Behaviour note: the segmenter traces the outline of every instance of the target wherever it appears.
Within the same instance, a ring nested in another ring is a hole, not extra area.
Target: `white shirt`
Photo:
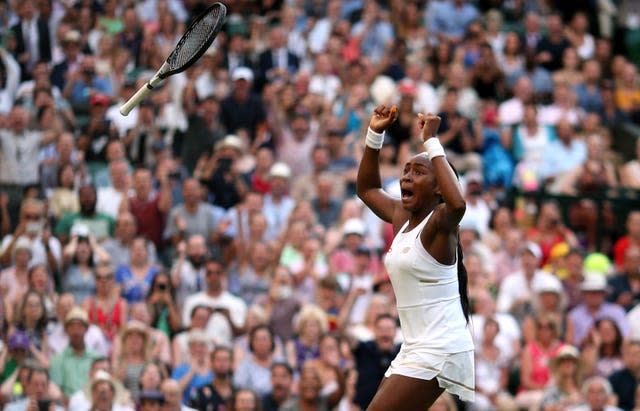
[[[233,295],[227,291],[222,292],[218,297],[211,297],[204,291],[188,296],[184,304],[182,314],[183,326],[188,327],[191,320],[190,315],[193,308],[199,305],[208,306],[215,310],[217,308],[224,308],[228,309],[231,319],[236,327],[240,328],[244,326],[247,310],[247,306],[243,300]],[[231,327],[224,314],[214,312],[210,318],[207,327],[207,333],[215,339],[217,343],[229,345],[233,343],[233,335]]]
[[[518,99],[514,97],[501,103],[498,108],[498,114],[500,122],[503,126],[510,126],[521,123],[523,119],[524,113],[524,104]]]
[[[88,411],[91,409],[92,403],[90,399],[86,395],[84,390],[79,390],[72,395],[69,402],[68,407],[68,411]],[[134,411],[133,409],[127,406],[117,404],[113,404],[111,411]]]
[[[42,133],[38,131],[25,131],[18,133],[8,129],[2,129],[0,132],[0,184],[21,185],[37,184],[39,180],[39,157],[40,145],[42,138]]]
[[[121,203],[124,197],[123,194],[111,186],[107,187],[103,187],[98,189],[97,196],[97,200],[96,211],[109,215],[115,219],[117,217]]]
[[[125,102],[123,101],[119,102],[119,103],[108,108],[105,117],[110,120],[112,125],[114,125],[119,134],[120,138],[124,138],[129,130],[133,128],[137,124],[138,114],[138,106],[134,107],[130,113],[126,116],[121,115],[119,111],[119,106]]]
[[[25,236],[21,237],[28,239],[31,243],[31,251],[32,255],[30,261],[30,265],[39,264],[43,264],[49,266],[47,258],[47,254],[44,245],[40,236],[33,239]],[[49,247],[59,266],[61,262],[61,245],[59,240],[52,235],[49,240]],[[4,238],[0,247],[0,254],[4,252],[11,242],[13,238],[13,234],[7,234]]]
[[[499,290],[496,306],[497,312],[509,312],[516,300],[523,297],[530,296],[533,298],[534,294],[533,290],[539,281],[553,281],[554,276],[541,270],[536,270],[533,276],[530,287],[523,272],[521,271],[507,275],[504,279]]]
[[[495,339],[495,343],[505,357],[512,358],[516,354],[514,351],[514,341],[520,341],[521,335],[520,325],[511,314],[505,313],[496,313],[491,317],[499,324],[499,331]],[[472,327],[472,334],[474,341],[475,347],[481,347],[484,339],[483,330],[486,319],[483,315],[473,314],[470,319],[470,323]]]

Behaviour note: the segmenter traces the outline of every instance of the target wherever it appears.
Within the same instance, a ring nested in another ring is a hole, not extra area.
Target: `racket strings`
[[[219,8],[213,10],[197,22],[185,36],[183,43],[176,48],[169,61],[170,69],[175,70],[189,63],[191,59],[201,51],[204,45],[209,44],[211,37],[215,36],[219,30],[224,13],[220,13]]]

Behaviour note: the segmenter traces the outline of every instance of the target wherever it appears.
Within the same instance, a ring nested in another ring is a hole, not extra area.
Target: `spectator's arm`
[[[20,82],[20,67],[14,57],[4,49],[5,48],[0,47],[0,59],[1,57],[4,64],[6,77],[5,85],[5,89],[9,94],[9,95],[12,100],[16,97],[16,93]]]

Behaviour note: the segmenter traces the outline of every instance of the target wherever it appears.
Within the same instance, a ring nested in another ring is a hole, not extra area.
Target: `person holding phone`
[[[474,347],[468,323],[469,309],[466,271],[462,262],[462,251],[459,239],[459,224],[466,210],[466,204],[455,172],[447,160],[444,148],[436,136],[441,119],[433,114],[419,115],[418,122],[425,151],[410,158],[404,166],[400,179],[401,199],[392,198],[382,190],[378,158],[384,139],[384,132],[397,118],[397,107],[376,107],[370,121],[365,142],[365,148],[357,176],[357,194],[374,213],[393,226],[395,238],[385,258],[385,262],[396,296],[398,313],[404,338],[400,351],[388,368],[375,396],[368,407],[369,411],[388,410],[403,411],[429,408],[445,390],[460,397],[464,401],[474,401]]]
[[[25,386],[25,397],[7,404],[4,408],[5,411],[63,411],[64,408],[54,403],[49,397],[49,376],[46,369],[33,366],[28,367],[27,382]]]
[[[175,293],[171,281],[170,275],[164,271],[160,271],[153,279],[148,293],[146,297],[146,302],[151,318],[151,325],[155,328],[165,333],[169,338],[182,328],[182,323],[175,299]]]

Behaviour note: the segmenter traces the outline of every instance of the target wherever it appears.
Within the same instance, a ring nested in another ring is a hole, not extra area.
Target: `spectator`
[[[582,348],[583,356],[586,362],[586,375],[595,375],[607,378],[612,374],[620,369],[624,368],[624,362],[622,357],[623,339],[621,332],[616,323],[611,319],[606,317],[596,321],[585,342]]]
[[[190,315],[193,308],[199,305],[203,305],[209,307],[213,310],[213,314],[210,319],[207,328],[208,332],[217,338],[217,343],[230,345],[234,337],[241,334],[246,316],[247,306],[242,300],[228,292],[226,288],[226,271],[219,261],[210,258],[205,264],[205,274],[206,290],[190,295],[184,302],[182,314],[183,326],[190,326]]]
[[[130,243],[129,250],[131,257],[131,261],[129,265],[121,266],[116,269],[115,273],[116,281],[120,287],[121,294],[129,304],[142,301],[148,293],[154,278],[159,270],[158,266],[150,260],[148,249],[148,239],[137,235]]]
[[[531,410],[538,410],[544,395],[544,390],[551,378],[550,369],[550,360],[558,355],[563,348],[564,344],[560,339],[559,330],[559,325],[555,322],[555,318],[548,315],[541,315],[536,318],[536,331],[535,340],[529,343],[524,347],[521,355],[520,384],[516,398],[516,402],[519,408],[525,408]]]
[[[306,366],[302,369],[299,383],[300,389],[299,395],[288,400],[279,409],[283,411],[300,411],[309,408],[323,410],[332,409],[340,400],[344,391],[343,386],[334,391],[329,395],[322,394],[322,380],[317,370],[313,367]],[[339,374],[339,371],[334,371]]]
[[[623,353],[625,368],[616,372],[609,376],[609,381],[618,400],[618,406],[624,410],[630,410],[634,408],[634,396],[638,386],[638,375],[640,372],[640,343],[635,340],[625,345]]]
[[[216,231],[223,214],[222,210],[202,201],[202,188],[197,179],[189,179],[183,182],[183,190],[184,204],[175,205],[171,210],[167,219],[167,224],[163,236],[165,239],[170,240],[172,245],[176,247],[180,241],[185,239],[192,235],[197,234],[201,235],[207,239],[207,243],[212,245],[218,242],[220,232]]]
[[[66,315],[64,328],[69,340],[68,346],[62,351],[55,355],[51,360],[50,372],[51,380],[59,386],[65,397],[69,398],[72,394],[81,389],[88,378],[92,363],[99,355],[90,348],[85,345],[85,338],[89,325],[87,313],[79,307],[74,307]]]
[[[91,235],[99,241],[104,239],[112,235],[114,230],[115,222],[110,216],[96,211],[97,195],[96,187],[90,185],[80,186],[79,193],[80,211],[76,213],[69,213],[64,215],[58,222],[55,228],[55,233],[62,243],[66,244],[73,234],[72,232],[75,226],[84,226]],[[82,235],[85,229],[80,229]]]
[[[205,330],[209,321],[213,310],[209,307],[204,305],[196,305],[191,311],[190,319],[191,321],[189,327],[173,336],[172,347],[172,366],[174,367],[188,362],[189,351],[188,346],[188,340],[191,331],[198,330]],[[211,337],[211,341],[215,346],[216,338]]]
[[[392,360],[398,352],[400,347],[394,343],[397,327],[395,319],[387,314],[382,314],[376,318],[374,332],[374,339],[370,341],[359,341],[355,340],[351,342],[351,346],[358,375],[358,379],[356,385],[356,398],[355,402],[364,410],[372,400],[377,388]]]
[[[615,265],[620,269],[624,263],[624,257],[627,249],[640,244],[640,212],[631,210],[627,216],[625,226],[626,230],[626,234],[618,239],[614,245],[614,259]]]
[[[563,85],[567,87],[571,90],[583,82],[582,73],[579,69],[581,59],[575,47],[569,47],[564,50],[562,58],[562,67],[552,73],[553,82],[556,88]]]
[[[235,389],[232,384],[232,350],[224,346],[217,346],[211,353],[210,363],[213,377],[211,382],[198,388],[191,393],[189,404],[199,410],[215,410],[227,403],[230,399]]]
[[[250,138],[251,146],[256,148],[266,141],[265,134],[267,130],[266,125],[266,116],[264,104],[262,100],[259,96],[252,94],[251,90],[254,79],[253,71],[249,68],[244,66],[240,66],[235,68],[231,74],[231,79],[233,82],[233,87],[230,95],[223,99],[220,104],[220,119],[221,123],[229,133],[237,133],[242,129],[246,130]],[[271,67],[264,70],[269,70]]]
[[[12,241],[13,245],[13,249],[12,256],[10,260],[13,264],[0,272],[0,292],[4,301],[7,305],[20,299],[28,291],[28,268],[32,253],[28,240],[23,238],[18,241]]]
[[[122,330],[119,336],[119,341],[116,348],[114,347],[112,359],[112,367],[114,374],[124,385],[130,392],[133,399],[137,400],[141,391],[139,380],[146,363],[150,360],[150,337],[146,326],[138,321],[129,321]]]
[[[542,37],[536,47],[536,62],[551,72],[555,71],[561,67],[562,55],[565,49],[571,45],[565,34],[565,28],[561,16],[557,14],[548,15],[546,24],[547,28],[547,35]]]
[[[577,85],[574,89],[578,99],[578,106],[588,113],[600,113],[603,109],[601,94],[601,88],[600,84],[601,80],[601,67],[599,62],[595,60],[587,60],[583,65],[583,82]]]
[[[477,18],[478,12],[475,6],[464,1],[460,0],[439,0],[430,4],[426,11],[426,25],[434,37],[433,42],[447,41],[456,44],[461,42],[466,29],[469,24]]]
[[[196,409],[188,407],[182,403],[182,395],[179,384],[176,380],[170,379],[169,378],[162,381],[160,388],[165,400],[164,407],[167,411],[193,411]],[[199,410],[205,410],[209,411],[208,408],[203,407]]]
[[[513,88],[513,97],[501,103],[498,108],[498,112],[499,124],[506,127],[518,126],[524,120],[525,108],[525,104],[530,103],[533,96],[533,88],[530,79],[524,76],[517,80]],[[510,145],[506,144],[507,148],[510,148]]]
[[[42,409],[41,403],[45,405],[47,410],[62,411],[64,408],[57,404],[53,404],[49,396],[49,376],[47,370],[43,368],[29,368],[27,374],[27,384],[25,388],[25,398],[6,404],[4,410],[11,411],[24,411],[32,409]]]
[[[101,244],[104,249],[109,255],[111,264],[115,267],[126,266],[131,264],[130,246],[132,241],[136,238],[138,224],[132,213],[124,211],[117,214],[115,225],[114,236],[107,239]],[[148,254],[151,261],[157,261],[157,254],[155,245],[150,240],[148,243]]]
[[[290,179],[292,178],[291,169],[284,163],[278,162],[273,164],[269,172],[270,192],[264,196],[264,205],[263,210],[268,223],[268,230],[267,239],[276,239],[284,230],[285,226],[288,222],[289,216],[295,205],[294,200],[287,194],[290,184]]]
[[[131,411],[134,409],[122,404],[122,393],[123,389],[120,383],[115,379],[106,371],[99,370],[91,377],[90,392],[91,396],[90,409],[98,411]],[[70,407],[70,411],[76,411],[77,409]]]
[[[258,395],[254,391],[246,389],[240,389],[233,393],[228,403],[228,407],[229,411],[260,411],[260,400]]]
[[[175,293],[171,283],[170,275],[166,271],[161,271],[154,277],[149,291],[145,299],[151,318],[150,325],[154,328],[162,332],[169,338],[175,333],[181,329],[181,320],[179,311],[175,302]]]
[[[534,294],[532,302],[532,312],[526,315],[522,324],[523,337],[526,343],[533,341],[535,339],[536,331],[535,319],[541,315],[549,316],[554,318],[555,323],[559,325],[559,335],[565,335],[567,319],[564,313],[565,302],[562,285],[558,279],[553,275],[542,278],[533,285],[533,290]]]
[[[569,121],[565,119],[560,119],[556,125],[556,135],[559,138],[548,143],[545,149],[546,154],[543,158],[540,170],[540,176],[543,184],[548,191],[552,193],[559,193],[565,185],[565,180],[572,174],[570,173],[584,163],[587,159],[587,147],[584,141],[578,137]],[[561,88],[556,87],[556,92]]]
[[[179,365],[173,369],[171,378],[178,381],[182,394],[182,403],[188,403],[192,392],[200,389],[210,383],[214,377],[214,372],[211,361],[211,346],[209,337],[202,330],[194,330],[189,333],[188,346],[189,353],[188,362]]]
[[[20,300],[19,310],[16,314],[15,323],[15,329],[25,332],[28,336],[29,340],[29,351],[30,357],[35,359],[45,368],[49,368],[48,347],[48,337],[46,330],[48,319],[43,296],[34,290],[28,290]]]
[[[545,390],[540,407],[544,410],[550,410],[571,408],[580,405],[584,402],[584,398],[580,391],[582,384],[583,365],[580,353],[575,347],[568,345],[562,347],[551,361],[551,366],[552,382]]]
[[[581,405],[573,408],[574,411],[593,411],[597,410],[610,411],[619,411],[621,409],[612,405],[608,405],[611,401],[612,394],[614,393],[612,386],[605,378],[595,376],[588,379],[582,384],[582,394],[586,400],[586,404]]]
[[[98,326],[109,342],[113,343],[114,339],[125,324],[127,320],[128,306],[127,301],[118,295],[118,288],[114,286],[115,272],[112,265],[106,264],[101,264],[96,267],[94,271],[95,279],[95,295],[87,297],[82,304],[83,309],[88,313],[89,322]]]
[[[294,279],[290,271],[285,266],[278,266],[274,269],[267,296],[259,297],[257,302],[263,306],[269,319],[269,327],[277,338],[284,343],[288,341],[292,338],[294,333],[293,320],[295,315],[299,312],[301,305],[300,301],[294,297],[294,291],[293,289]]]
[[[273,334],[267,325],[259,325],[250,330],[249,336],[249,344],[251,356],[244,359],[237,367],[233,377],[234,386],[240,389],[248,389],[254,391],[261,397],[271,392],[271,367],[274,361],[278,360],[279,355],[275,351],[276,346]]]
[[[640,278],[640,247],[632,246],[625,250],[623,264],[620,271],[608,279],[608,301],[613,302],[621,306],[627,311],[629,311],[640,303],[640,288],[639,284]]]
[[[74,235],[72,239],[65,248],[63,253],[64,261],[64,277],[62,283],[62,287],[63,291],[74,295],[77,304],[81,304],[96,292],[96,284],[94,276],[94,268],[97,263],[108,263],[108,254],[90,237],[83,235]]]
[[[581,346],[585,339],[589,337],[589,332],[595,322],[601,318],[608,317],[615,321],[623,336],[626,337],[629,332],[629,324],[625,315],[625,311],[617,304],[609,303],[605,301],[606,291],[607,285],[605,277],[599,274],[591,273],[586,273],[580,288],[582,292],[584,302],[580,304],[571,310],[568,315],[568,330],[565,338],[567,342],[577,346]]]

